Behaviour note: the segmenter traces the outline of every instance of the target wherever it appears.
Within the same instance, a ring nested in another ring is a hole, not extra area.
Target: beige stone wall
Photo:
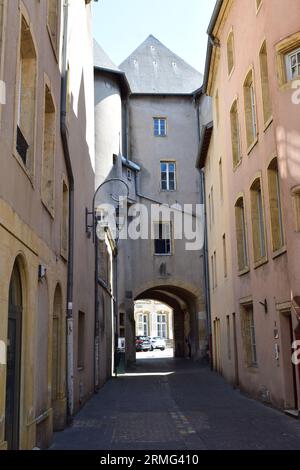
[[[4,26],[0,44],[4,47],[0,65],[0,77],[6,84],[6,104],[1,106],[0,139],[2,166],[0,178],[0,267],[1,271],[0,284],[0,339],[6,343],[8,320],[8,293],[11,273],[17,256],[21,265],[24,302],[23,310],[21,369],[20,404],[20,449],[31,449],[37,445],[45,447],[51,443],[53,424],[60,429],[66,424],[66,310],[67,253],[62,251],[62,224],[63,212],[62,181],[68,182],[60,133],[61,58],[47,27],[47,1],[40,2],[11,0],[4,2]],[[74,319],[74,356],[76,365],[77,343],[77,314],[79,310],[86,311],[86,367],[82,372],[74,371],[74,386],[75,410],[93,391],[94,287],[94,250],[92,241],[87,239],[85,231],[85,207],[91,207],[94,184],[93,159],[93,78],[90,6],[78,1],[70,8],[69,61],[70,74],[69,138],[75,182],[75,210]],[[31,165],[28,172],[16,151],[16,136],[19,57],[21,22],[22,14],[30,28],[30,34],[36,57],[36,73],[32,79],[35,89],[35,101],[31,110],[33,118],[30,123],[33,129],[34,141]],[[51,130],[55,135],[55,143],[53,183],[54,192],[53,211],[42,202],[43,136],[45,93],[45,82],[50,90],[55,112],[55,122]],[[0,448],[6,448],[5,436],[6,365],[0,365]],[[57,352],[56,398],[52,397],[53,379],[53,316],[59,314],[59,342]],[[57,25],[57,34],[61,41],[62,9],[58,12]],[[46,269],[45,279],[38,281],[38,270],[41,263]],[[60,306],[54,305],[55,292],[58,286],[61,291]],[[79,397],[79,382],[84,393]]]

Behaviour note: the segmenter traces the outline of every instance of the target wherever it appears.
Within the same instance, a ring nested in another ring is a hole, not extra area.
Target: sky
[[[207,36],[206,32],[216,0],[99,0],[93,3],[94,33],[95,38],[117,66],[132,53],[150,34],[154,36],[170,49],[199,71],[203,73],[204,69],[207,43]]]

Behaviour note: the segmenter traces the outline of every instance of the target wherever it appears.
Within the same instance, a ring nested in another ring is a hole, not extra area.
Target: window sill
[[[263,1],[262,1],[258,8],[256,10],[256,17],[258,15],[262,7],[263,3]]]
[[[233,170],[234,172],[241,166],[242,162],[242,156],[239,161],[235,164],[234,163]]]
[[[165,138],[168,136],[166,135],[157,135],[153,134],[154,137],[157,138]]]
[[[33,176],[30,171],[25,165],[22,159],[16,150],[13,150],[13,155],[17,162],[20,166],[29,180],[31,184],[33,189],[35,189],[33,178]]]
[[[278,258],[279,257],[287,252],[287,248],[285,244],[284,246],[277,250],[273,252],[272,257],[274,259]]]
[[[77,371],[79,372],[83,372],[84,370],[84,366],[79,366],[81,367],[77,367]]]
[[[41,199],[42,203],[44,207],[48,213],[50,217],[54,220],[55,216],[55,214],[54,209],[51,209],[42,197]]]
[[[257,269],[262,266],[268,263],[268,258],[267,256],[259,260],[254,263],[254,269]]]
[[[68,260],[68,252],[62,249],[61,250],[60,254],[62,258],[66,263]]]
[[[272,123],[273,121],[273,116],[272,116],[265,122],[264,127],[264,132],[266,132]]]
[[[160,192],[165,193],[173,193],[177,192],[177,189],[171,190],[165,189],[167,190],[163,189],[160,189]]]
[[[55,58],[55,59],[58,64],[58,47],[56,46],[52,36],[50,27],[48,23],[47,24],[47,29],[51,45]],[[58,24],[57,27],[58,29]],[[57,33],[59,32],[58,30]]]
[[[159,257],[167,257],[165,256],[169,257],[174,255],[172,253],[168,254],[162,254],[154,253],[154,256]]]
[[[230,81],[231,78],[235,70],[235,66],[234,65],[228,75],[228,80]]]
[[[249,147],[248,146],[247,154],[250,155],[250,154],[253,150],[257,144],[258,142],[258,135]]]
[[[249,273],[250,272],[250,268],[248,267],[247,267],[242,270],[238,272],[238,276],[241,277]]]

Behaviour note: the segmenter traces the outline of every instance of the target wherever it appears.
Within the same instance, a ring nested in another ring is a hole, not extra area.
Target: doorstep
[[[289,410],[284,410],[285,414],[286,414],[297,419],[300,417],[300,410],[292,409],[287,409]]]

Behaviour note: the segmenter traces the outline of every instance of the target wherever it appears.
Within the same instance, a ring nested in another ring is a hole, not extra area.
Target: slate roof
[[[119,76],[122,93],[126,95],[130,94],[131,90],[125,73],[116,66],[107,54],[95,39],[94,40],[93,50],[94,56],[94,69],[100,71],[115,74]]]
[[[203,81],[203,75],[170,50],[151,34],[128,58],[119,65],[119,69],[125,72],[128,82],[129,82],[132,93],[143,94],[191,94],[201,86]]]
[[[114,72],[120,72],[120,69],[114,64],[110,58],[96,40],[94,38],[94,67],[101,69],[103,69]]]

